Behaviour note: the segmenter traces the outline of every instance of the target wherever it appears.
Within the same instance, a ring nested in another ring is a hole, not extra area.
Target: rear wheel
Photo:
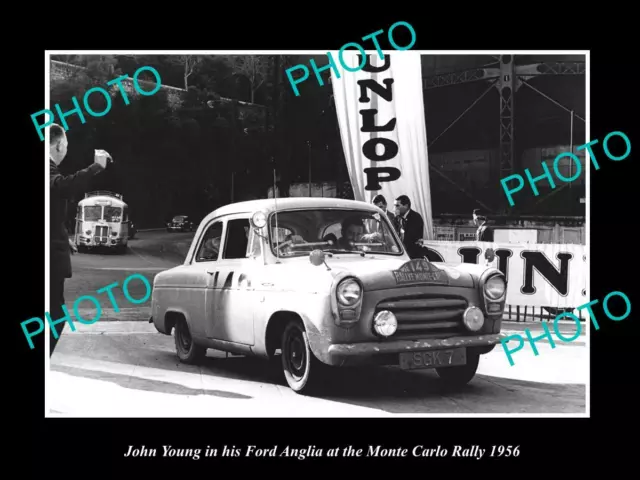
[[[206,348],[195,344],[193,341],[188,325],[185,319],[182,317],[176,321],[174,337],[177,355],[182,363],[191,364],[199,363],[206,355]]]
[[[436,372],[442,381],[447,387],[454,388],[459,388],[469,383],[474,377],[478,369],[480,354],[473,352],[467,352],[467,362],[465,365],[441,368],[436,368]]]
[[[297,393],[307,393],[316,389],[319,383],[319,377],[323,372],[322,364],[311,351],[307,334],[301,322],[297,321],[292,321],[287,324],[282,335],[281,355],[282,359],[282,364],[286,380],[291,389]]]

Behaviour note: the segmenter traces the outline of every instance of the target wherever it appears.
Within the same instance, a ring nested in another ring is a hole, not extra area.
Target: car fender
[[[314,354],[318,357],[323,343],[331,338],[330,325],[326,322],[333,322],[329,300],[326,295],[313,293],[297,293],[292,299],[289,294],[285,300],[285,292],[278,294],[271,294],[269,300],[262,303],[261,313],[255,319],[256,339],[254,351],[257,355],[267,356],[267,335],[273,323],[294,315],[300,318],[308,335],[310,346]],[[280,348],[280,341],[278,337],[276,348]]]

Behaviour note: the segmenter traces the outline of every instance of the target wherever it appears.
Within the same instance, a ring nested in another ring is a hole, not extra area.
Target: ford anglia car
[[[182,363],[200,362],[208,348],[269,359],[280,357],[287,384],[298,394],[316,387],[331,367],[394,365],[403,369],[434,368],[441,380],[453,386],[466,385],[475,375],[481,355],[490,352],[503,336],[500,332],[506,294],[506,277],[496,268],[472,264],[451,265],[420,259],[411,260],[386,215],[376,206],[357,201],[321,198],[286,198],[242,202],[221,207],[202,219],[183,264],[154,276],[151,319],[159,333],[174,335],[177,354]]]

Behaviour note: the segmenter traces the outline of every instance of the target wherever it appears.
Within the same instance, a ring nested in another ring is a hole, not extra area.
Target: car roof
[[[262,211],[268,214],[276,211],[282,211],[291,209],[308,208],[330,208],[353,209],[369,211],[379,213],[380,211],[375,205],[360,201],[333,198],[313,197],[288,197],[286,198],[253,200],[249,201],[233,203],[219,208],[208,214],[204,219],[208,221],[213,218],[231,214],[246,213],[252,214],[253,212]]]

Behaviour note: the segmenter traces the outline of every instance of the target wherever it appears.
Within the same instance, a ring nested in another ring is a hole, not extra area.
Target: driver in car
[[[341,235],[342,235],[338,242],[339,249],[352,250],[357,248],[352,244],[361,240],[364,234],[364,226],[360,217],[348,217],[342,221]]]

